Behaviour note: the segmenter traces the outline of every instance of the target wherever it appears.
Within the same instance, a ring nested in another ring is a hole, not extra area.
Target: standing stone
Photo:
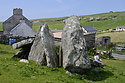
[[[54,38],[52,33],[49,29],[47,24],[45,24],[41,27],[40,28],[35,39],[33,44],[31,48],[31,50],[28,57],[29,60],[35,60],[37,64],[44,65],[46,65],[50,67],[56,67],[58,65],[58,61],[55,48],[54,43]]]
[[[80,23],[78,17],[74,16],[71,17],[65,20],[65,24],[64,29],[62,33],[62,42],[63,58],[63,67],[70,72],[74,73],[78,73],[83,74],[85,71],[86,70],[90,69],[91,67],[90,61],[88,55],[86,47],[86,42],[84,37],[82,28],[80,27]]]

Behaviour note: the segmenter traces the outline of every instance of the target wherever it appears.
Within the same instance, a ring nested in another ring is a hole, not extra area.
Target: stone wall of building
[[[4,34],[3,33],[3,31],[0,31],[0,35]]]
[[[85,36],[85,38],[87,45],[88,50],[90,48],[94,48],[95,46],[95,33],[91,33],[93,34],[87,34],[83,35]]]
[[[1,34],[0,37],[0,44],[9,44],[9,37],[6,35]]]

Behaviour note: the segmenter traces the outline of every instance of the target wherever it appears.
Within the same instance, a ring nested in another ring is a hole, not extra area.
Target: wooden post
[[[61,66],[62,68],[63,64],[63,56],[62,47],[60,45],[59,54],[59,66]]]

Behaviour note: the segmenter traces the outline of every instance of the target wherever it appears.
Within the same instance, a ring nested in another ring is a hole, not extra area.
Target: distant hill
[[[98,30],[102,30],[113,29],[117,27],[118,26],[125,26],[125,11],[121,12],[112,12],[112,11],[108,13],[95,14],[91,15],[80,16],[81,20],[81,22],[80,20],[82,26],[92,26],[96,28]],[[61,17],[59,18],[53,18],[39,19],[35,19],[31,20],[33,23],[33,28],[36,32],[39,28],[39,27],[45,23],[49,23],[48,24],[51,29],[63,29],[64,25],[64,24],[63,20],[69,17]],[[2,23],[0,23],[0,31],[3,30],[2,27]]]
[[[81,24],[85,26],[92,26],[96,28],[98,30],[115,29],[113,28],[116,28],[118,26],[125,26],[125,12],[111,12],[107,13],[97,14],[85,16],[83,17],[86,17],[87,20],[82,20],[81,19]],[[94,20],[92,21],[88,20],[89,19]]]
[[[90,15],[80,16],[81,18],[81,25],[86,26],[92,26],[96,28],[98,30],[102,30],[113,29],[117,27],[118,26],[125,26],[125,12],[108,12],[110,13],[105,13]],[[39,27],[40,26],[45,23],[49,23],[48,24],[51,29],[62,29],[64,26],[64,24],[62,20],[66,19],[67,18],[69,17],[63,17],[59,18],[55,18],[39,19],[31,20],[33,23],[33,28],[36,32]]]

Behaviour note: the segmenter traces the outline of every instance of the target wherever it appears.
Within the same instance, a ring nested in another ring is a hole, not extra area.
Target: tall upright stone
[[[86,47],[86,43],[83,33],[83,31],[80,25],[79,18],[77,16],[73,16],[65,20],[65,24],[64,29],[62,33],[62,42],[63,58],[63,67],[70,72],[74,73],[78,73],[82,74],[83,73],[87,70],[91,68],[91,66],[87,51]]]
[[[41,27],[40,28],[35,39],[33,44],[31,48],[31,50],[28,57],[29,60],[35,60],[37,64],[44,65],[46,65],[50,67],[56,67],[58,65],[58,61],[55,48],[54,43],[54,38],[52,33],[49,29],[47,24],[45,24]]]

